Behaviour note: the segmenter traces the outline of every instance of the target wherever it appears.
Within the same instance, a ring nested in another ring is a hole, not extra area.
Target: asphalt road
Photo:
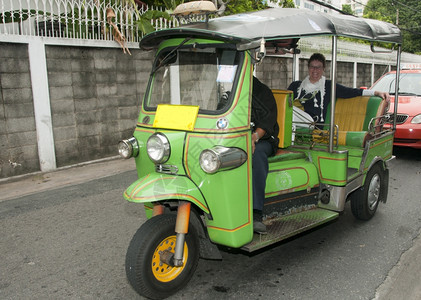
[[[125,254],[129,241],[137,229],[145,220],[142,206],[123,201],[122,194],[125,188],[136,179],[136,171],[124,161],[124,168],[119,167],[120,160],[102,163],[113,171],[107,171],[106,167],[91,167],[75,168],[47,174],[43,174],[13,182],[0,183],[0,299],[140,299],[127,282],[124,269]],[[380,298],[378,289],[385,281],[404,253],[413,246],[413,242],[421,230],[421,151],[406,149],[395,149],[396,159],[391,170],[388,203],[380,206],[374,218],[367,222],[357,221],[352,215],[348,203],[343,214],[338,220],[293,239],[252,255],[239,251],[222,249],[223,261],[200,260],[198,268],[188,286],[170,299],[366,299]]]

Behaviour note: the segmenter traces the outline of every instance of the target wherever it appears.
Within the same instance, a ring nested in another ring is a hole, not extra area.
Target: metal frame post
[[[332,49],[331,70],[331,100],[330,105],[331,111],[329,139],[329,153],[333,152],[334,138],[335,121],[334,116],[335,112],[336,88],[336,74],[337,70],[336,66],[337,58],[337,36],[332,36]]]

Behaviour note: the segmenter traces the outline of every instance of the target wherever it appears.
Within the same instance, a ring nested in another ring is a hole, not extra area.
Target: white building
[[[364,8],[368,1],[369,0],[319,0],[315,2],[313,1],[309,0],[293,0],[297,8],[303,8],[312,10],[317,11],[321,11],[329,13],[336,13],[335,9],[332,9],[327,6],[329,6],[333,7],[337,9],[342,10],[342,5],[351,5],[351,9],[352,9],[355,15],[362,17]],[[274,2],[278,2],[274,0],[272,1],[268,1],[267,5],[274,7],[279,6]],[[317,2],[321,2],[326,3],[327,7],[320,4],[316,3]]]

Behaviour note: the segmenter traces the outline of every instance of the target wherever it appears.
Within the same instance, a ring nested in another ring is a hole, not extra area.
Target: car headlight
[[[160,133],[156,133],[149,137],[149,138],[147,142],[147,147],[146,145],[148,155],[151,160],[155,163],[164,163],[169,159],[170,153],[170,146],[169,142],[167,138],[164,134]]]
[[[421,114],[419,114],[415,116],[411,121],[411,123],[416,124],[421,124]]]
[[[139,147],[137,141],[134,137],[131,137],[131,138],[123,140],[118,143],[118,149],[119,155],[126,159],[137,156],[139,152]]]
[[[247,159],[247,153],[243,150],[239,148],[229,148],[221,146],[215,146],[214,148],[208,149],[203,150],[199,158],[199,162],[202,169],[204,171],[211,174],[217,172],[218,170],[229,169],[235,168],[241,166]]]

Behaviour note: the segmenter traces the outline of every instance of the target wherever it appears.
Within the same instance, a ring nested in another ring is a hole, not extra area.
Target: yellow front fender
[[[205,212],[209,214],[210,212],[206,202],[203,196],[198,188],[188,177],[171,175],[156,173],[151,173],[137,180],[126,189],[123,196],[127,201],[139,203],[148,203],[158,201],[171,199],[188,201],[193,203]]]

